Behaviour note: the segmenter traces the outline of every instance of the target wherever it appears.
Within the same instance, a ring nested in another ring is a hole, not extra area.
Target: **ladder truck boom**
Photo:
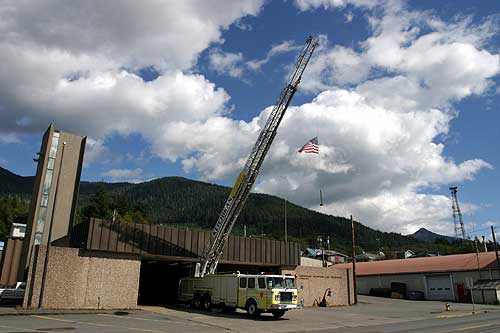
[[[306,43],[295,64],[279,97],[268,118],[264,127],[261,131],[244,167],[242,171],[239,175],[226,202],[200,258],[200,262],[196,266],[195,277],[202,277],[207,274],[214,274],[220,257],[229,235],[249,195],[264,160],[276,135],[280,123],[297,89],[304,71],[318,43],[312,36],[307,39]]]

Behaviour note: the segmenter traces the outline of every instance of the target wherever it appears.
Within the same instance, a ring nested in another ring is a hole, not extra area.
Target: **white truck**
[[[7,302],[18,303],[22,302],[24,297],[26,283],[24,282],[17,282],[15,287],[13,288],[0,288],[0,304],[7,303]]]
[[[178,295],[179,301],[189,303],[196,308],[208,310],[213,307],[217,307],[227,311],[233,311],[238,308],[246,310],[249,315],[256,316],[263,312],[271,312],[275,318],[283,317],[287,310],[298,308],[298,294],[295,282],[295,276],[289,275],[259,274],[261,275],[241,274],[239,272],[230,274],[210,274],[200,278],[184,278],[180,280]]]

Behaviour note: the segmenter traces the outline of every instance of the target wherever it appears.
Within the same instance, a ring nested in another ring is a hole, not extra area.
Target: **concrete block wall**
[[[52,309],[131,309],[136,307],[139,287],[140,261],[139,256],[85,251],[75,248],[59,247],[50,248],[42,302],[41,308]],[[30,272],[27,285],[32,291],[26,290],[24,306],[35,308],[39,307],[40,289],[42,281],[45,252],[45,246],[40,246],[35,274]],[[34,283],[30,283],[34,275]]]
[[[303,300],[303,304],[307,307],[314,306],[316,302],[321,302],[326,290],[330,288],[331,292],[331,296],[326,296],[326,300],[330,306],[345,306],[353,304],[354,300],[353,280],[352,271],[345,269],[338,269],[331,267],[317,267],[297,266],[295,270],[282,271],[286,274],[292,274],[296,276],[296,280],[299,300]]]

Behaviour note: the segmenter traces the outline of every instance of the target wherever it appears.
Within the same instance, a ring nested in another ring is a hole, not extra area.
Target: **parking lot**
[[[500,306],[476,306],[476,314],[471,313],[472,308],[471,304],[451,304],[451,311],[446,312],[443,302],[417,302],[367,297],[360,297],[360,304],[350,307],[328,308],[308,308],[289,312],[282,319],[274,319],[270,314],[264,314],[258,318],[251,318],[241,311],[232,314],[228,314],[215,311],[208,313],[181,307],[144,307],[136,311],[112,311],[101,313],[66,313],[48,312],[19,315],[13,312],[9,316],[5,310],[0,317],[0,333],[15,332],[61,332],[65,331],[84,332],[211,332],[229,331],[250,332],[305,332],[309,331],[324,332],[433,332],[437,333],[470,332],[478,331],[485,332],[498,332],[500,328]]]

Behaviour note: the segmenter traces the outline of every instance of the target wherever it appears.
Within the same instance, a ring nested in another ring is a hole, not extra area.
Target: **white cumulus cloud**
[[[231,24],[246,16],[259,14],[262,0],[221,2],[217,1],[193,0],[176,2],[90,1],[75,3],[53,0],[42,0],[35,3],[28,1],[5,1],[0,4],[0,128],[2,142],[13,142],[19,133],[40,133],[51,121],[58,128],[88,136],[86,162],[96,161],[107,151],[106,138],[114,134],[123,135],[138,133],[150,142],[154,153],[165,159],[174,160],[191,152],[186,145],[173,145],[178,139],[171,133],[178,133],[175,125],[200,126],[229,112],[226,106],[229,97],[225,91],[209,81],[202,75],[192,73],[191,69],[201,52],[214,43],[223,43],[221,33]],[[152,82],[145,82],[135,71],[152,66],[160,76]]]
[[[126,182],[137,183],[142,181],[143,171],[140,167],[135,169],[111,169],[101,174],[104,176],[110,178],[111,181],[118,182]]]

